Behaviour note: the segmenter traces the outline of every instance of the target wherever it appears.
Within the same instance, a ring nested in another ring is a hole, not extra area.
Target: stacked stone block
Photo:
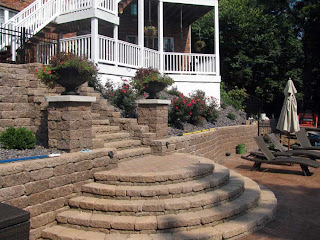
[[[152,154],[161,155],[166,155],[171,154],[175,152],[185,153],[189,153],[209,158],[217,162],[228,153],[235,154],[236,150],[236,146],[239,144],[246,144],[246,150],[250,151],[257,147],[253,138],[255,136],[257,136],[258,127],[256,123],[252,125],[246,125],[238,126],[224,127],[209,131],[200,133],[193,134],[182,136],[178,136],[160,140],[156,140],[151,143]]]
[[[48,109],[48,127],[49,145],[51,148],[55,148],[69,152],[74,152],[79,151],[82,149],[92,149],[92,125],[91,106],[91,102],[50,102]]]
[[[170,103],[170,101],[166,100],[148,99],[144,99],[146,100],[141,100],[137,101],[138,105],[137,114],[138,112],[138,123],[142,125],[146,125],[149,127],[149,131],[156,134],[156,138],[158,139],[167,137],[168,127],[168,106]]]
[[[95,150],[88,153],[73,153],[61,155],[60,157],[26,161],[20,162],[0,164],[0,201],[25,210],[30,212],[31,216],[31,225],[30,240],[38,239],[41,235],[41,231],[48,225],[55,223],[56,214],[69,208],[68,203],[69,199],[78,195],[81,190],[81,185],[92,182],[94,173],[97,172],[116,168],[118,160],[109,158],[107,150]]]

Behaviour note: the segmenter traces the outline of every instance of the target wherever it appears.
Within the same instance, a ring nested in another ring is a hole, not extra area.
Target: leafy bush
[[[172,87],[171,89],[167,90],[165,90],[166,93],[171,95],[179,97],[179,96],[181,93],[182,92],[178,91],[177,87]]]
[[[174,83],[173,79],[166,75],[162,75],[157,69],[149,68],[141,68],[137,70],[137,71],[134,78],[132,80],[132,84],[135,89],[137,89],[139,94],[143,94],[144,93],[145,85],[149,83],[150,82],[161,82],[168,86],[170,86]]]
[[[236,119],[236,115],[234,113],[230,112],[229,112],[227,116],[227,118],[229,118],[231,120],[235,120]]]
[[[36,142],[36,138],[33,132],[29,130],[28,131],[25,127],[21,127],[17,129],[11,126],[10,127],[5,130],[5,131],[1,133],[0,137],[0,141],[4,148],[9,149],[30,149],[35,147]]]
[[[218,113],[216,109],[217,105],[215,99],[211,97],[212,98],[206,98],[203,91],[198,90],[193,93],[190,97],[187,97],[182,94],[172,100],[172,107],[169,112],[169,123],[174,126],[178,128],[182,128],[184,123],[190,123],[195,125],[199,125],[204,120],[211,122],[215,121],[218,117]]]
[[[45,84],[49,87],[52,88],[57,85],[57,81],[65,77],[61,75],[63,72],[71,68],[76,69],[78,74],[75,76],[75,80],[78,79],[84,80],[89,82],[89,84],[93,86],[97,84],[97,67],[91,62],[84,57],[80,57],[72,53],[65,53],[63,52],[56,55],[51,59],[50,64],[45,66],[41,69],[36,71],[38,78]]]
[[[221,96],[221,106],[222,108],[226,108],[226,105],[230,105],[234,107],[236,109],[241,110],[243,111],[245,107],[245,101],[248,97],[248,94],[246,93],[246,89],[242,88],[243,89],[240,89],[237,87],[228,91],[225,88],[223,83],[221,83],[221,90],[220,88]]]
[[[110,87],[107,91],[110,96],[111,103],[118,108],[122,110],[123,114],[127,117],[136,117],[136,104],[135,102],[139,96],[136,90],[132,87],[132,83],[127,80],[123,80],[123,82],[120,88],[116,89],[114,89],[114,87],[109,84],[109,88]],[[146,96],[145,93],[144,96]]]

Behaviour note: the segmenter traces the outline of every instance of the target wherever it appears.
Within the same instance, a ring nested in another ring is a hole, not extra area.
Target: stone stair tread
[[[117,156],[120,160],[126,158],[130,158],[142,155],[151,154],[151,148],[149,147],[137,147],[139,148],[134,148],[121,150],[117,151]]]
[[[235,237],[245,233],[250,232],[264,225],[268,222],[273,219],[277,208],[277,200],[273,193],[268,189],[260,185],[260,201],[257,207],[246,212],[246,214],[238,216],[226,222],[224,222],[212,227],[201,226],[195,229],[185,231],[169,233],[143,234],[122,234],[114,233],[106,234],[98,232],[80,230],[61,226],[54,226],[47,228],[42,231],[42,238],[55,240],[53,239],[67,240],[71,239],[88,240],[95,239],[100,240],[100,238],[106,240],[128,240],[126,239],[137,240],[188,240],[205,240],[212,239],[216,240],[227,239]],[[100,222],[100,226],[104,224]],[[251,182],[249,185],[253,185]]]
[[[199,192],[210,188],[214,188],[219,186],[225,182],[229,179],[229,172],[227,168],[221,168],[219,173],[217,169],[214,173],[205,177],[201,179],[188,181],[189,182],[176,183],[165,185],[138,186],[125,185],[121,186],[98,183],[95,182],[83,185],[82,187],[82,191],[88,193],[106,196],[136,197],[145,197],[162,196],[178,194],[182,193],[185,194],[193,192]]]
[[[113,140],[118,139],[116,140],[123,139],[130,137],[130,133],[126,132],[118,132],[116,133],[100,134],[96,134],[96,136],[94,137],[106,140]]]
[[[221,188],[194,196],[189,196],[177,198],[144,200],[125,200],[103,199],[99,199],[94,197],[90,197],[82,196],[73,198],[69,200],[69,206],[90,210],[113,212],[141,212],[146,211],[150,212],[180,210],[187,210],[191,208],[196,208],[208,206],[230,199],[238,195],[243,191],[244,185],[244,180],[242,177],[242,181],[234,181],[238,178],[231,174],[229,184],[221,187]]]
[[[200,226],[204,224],[208,224],[235,216],[255,206],[259,199],[260,195],[260,189],[259,185],[249,179],[245,178],[245,189],[242,195],[241,195],[236,199],[213,208],[209,208],[196,211],[173,214],[153,216],[117,216],[93,212],[83,212],[76,210],[70,210],[57,214],[57,221],[60,223],[78,225],[87,227],[98,228],[103,224],[104,228],[120,230],[161,230],[194,226]]]
[[[168,156],[164,159],[160,156],[149,156],[133,160],[123,163],[119,163],[118,168],[111,171],[98,172],[95,175],[96,180],[111,181],[138,183],[146,183],[161,182],[188,179],[211,173],[213,171],[215,164],[210,160],[200,157],[177,153]],[[215,172],[221,172],[225,167],[218,165],[218,170]],[[127,152],[131,150],[123,150]],[[119,151],[120,154],[123,151]]]
[[[124,140],[120,141],[112,142],[105,143],[106,148],[107,147],[110,147],[118,149],[122,149],[124,148],[140,146],[141,144],[141,140],[127,139],[129,140]]]
[[[102,134],[114,132],[120,131],[120,127],[119,126],[103,125],[101,126],[93,126],[92,128],[92,132],[96,134]]]
[[[98,120],[94,119],[96,120],[92,120],[93,127],[98,126],[110,125],[110,121],[108,119]]]

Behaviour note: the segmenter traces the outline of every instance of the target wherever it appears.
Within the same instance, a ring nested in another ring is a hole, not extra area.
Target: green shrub
[[[123,80],[123,83],[121,87],[115,90],[114,89],[110,90],[113,92],[108,93],[111,95],[110,98],[112,104],[122,110],[124,115],[127,117],[136,117],[136,105],[135,101],[137,100],[138,94],[136,90],[131,87],[132,83],[127,81],[128,80]]]
[[[229,118],[231,120],[235,120],[236,119],[236,115],[233,113],[229,112],[227,116],[227,118]]]
[[[20,127],[17,129],[11,126],[3,132],[1,133],[0,137],[0,141],[4,148],[9,149],[30,149],[35,147],[36,142],[36,138],[33,132],[29,130],[28,130],[24,127]]]
[[[246,93],[246,89],[242,88],[243,89],[240,89],[237,87],[228,91],[226,89],[223,83],[221,83],[220,91],[221,97],[221,107],[225,109],[227,104],[228,105],[232,106],[236,109],[241,110],[243,111],[245,107],[245,102],[248,97],[248,94]]]
[[[172,87],[171,89],[167,90],[165,90],[166,93],[171,95],[179,97],[179,96],[181,93],[182,92],[178,91],[177,87]]]
[[[172,100],[172,107],[169,112],[169,123],[174,126],[178,128],[182,128],[183,123],[190,123],[195,125],[199,125],[205,120],[209,122],[212,122],[216,120],[218,116],[218,113],[216,108],[217,106],[215,99],[212,97],[209,98],[205,97],[205,92],[198,90],[193,93],[190,97],[187,97],[182,94]]]

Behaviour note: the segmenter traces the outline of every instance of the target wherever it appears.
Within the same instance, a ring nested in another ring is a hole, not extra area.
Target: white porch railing
[[[169,73],[186,73],[209,74],[214,74],[216,73],[215,66],[215,55],[213,54],[204,54],[182,53],[171,53],[165,52],[164,55],[164,72]]]
[[[138,45],[132,44],[124,41],[120,41],[119,39],[118,44],[119,53],[118,57],[119,57],[118,61],[119,65],[127,66],[129,67],[136,68],[140,67],[139,60],[139,55],[140,49]]]
[[[122,41],[116,41],[112,38],[99,35],[99,57],[98,62],[102,64],[119,65],[119,66],[131,68],[148,67],[159,69],[161,60],[159,52],[148,48],[144,48],[144,54],[142,63],[139,62],[140,47],[137,45]],[[215,65],[215,54],[205,54],[181,53],[172,53],[165,52],[163,57],[164,65],[164,72],[171,74],[199,74],[212,75],[216,74]],[[63,52],[71,52],[77,55],[86,57],[90,60],[91,56],[91,34],[80,36],[60,40],[59,50]],[[38,61],[45,64],[48,64],[50,59],[57,51],[56,42],[52,43],[38,45]]]
[[[96,6],[100,9],[111,13],[115,14],[117,10],[117,0],[37,0],[21,11],[2,26],[4,28],[9,28],[13,27],[24,28],[30,34],[34,35],[52,21],[59,15],[74,12],[81,11]],[[6,46],[2,43],[0,43],[0,49]]]
[[[107,37],[103,36],[100,35],[99,38],[99,61],[105,63],[111,63],[111,64],[115,63],[115,40],[112,38]]]
[[[160,55],[158,51],[147,48],[144,48],[144,67],[148,68],[150,67],[158,69],[160,68]]]

